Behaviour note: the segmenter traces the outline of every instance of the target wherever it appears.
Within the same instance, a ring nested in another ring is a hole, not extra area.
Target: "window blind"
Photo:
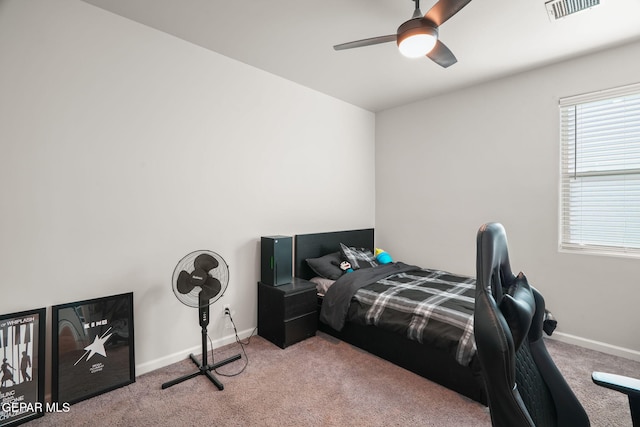
[[[560,99],[561,155],[560,249],[640,256],[640,83],[619,88]]]

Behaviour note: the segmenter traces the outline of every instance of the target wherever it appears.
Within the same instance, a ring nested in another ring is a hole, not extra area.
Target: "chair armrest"
[[[599,372],[592,372],[592,378],[593,382],[598,385],[626,394],[628,398],[633,427],[640,427],[640,380],[624,376],[614,374]]]
[[[592,372],[592,378],[593,382],[598,385],[618,391],[632,397],[640,398],[640,380],[624,376],[601,372]]]

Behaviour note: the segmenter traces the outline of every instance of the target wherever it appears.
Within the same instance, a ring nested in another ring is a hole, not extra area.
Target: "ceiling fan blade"
[[[426,56],[444,68],[446,68],[456,63],[457,59],[447,46],[438,39],[435,46]]]
[[[183,270],[179,273],[176,283],[177,290],[182,294],[187,294],[192,291],[195,286],[191,282],[191,275],[187,271]]]
[[[202,269],[207,272],[215,268],[219,265],[218,261],[211,255],[204,253],[206,254],[201,254],[196,257],[194,261],[194,267],[197,269]]]
[[[340,44],[334,46],[334,50],[341,50],[361,47],[390,42],[397,40],[397,34],[381,36]]]
[[[472,0],[440,0],[425,14],[424,18],[431,21],[437,26],[441,25],[467,5]]]

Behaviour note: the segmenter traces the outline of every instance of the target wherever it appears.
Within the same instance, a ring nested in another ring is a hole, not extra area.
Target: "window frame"
[[[579,95],[560,98],[558,102],[559,113],[560,171],[558,236],[558,248],[560,252],[640,258],[640,246],[634,240],[627,245],[623,243],[610,241],[605,243],[601,242],[597,243],[580,241],[580,239],[572,240],[570,231],[572,214],[572,208],[569,196],[577,194],[570,189],[571,179],[581,178],[579,185],[588,184],[589,178],[595,178],[592,182],[597,182],[606,186],[607,177],[617,176],[624,180],[628,175],[635,179],[640,179],[640,170],[636,167],[631,167],[612,169],[589,170],[580,172],[580,163],[576,159],[582,150],[584,157],[586,148],[578,149],[577,138],[578,107],[595,102],[612,101],[627,97],[640,96],[640,83],[628,85]],[[640,109],[629,115],[640,119]],[[625,212],[624,218],[633,218],[632,213]],[[580,192],[580,196],[589,195],[588,190]],[[568,136],[574,136],[574,140],[570,141]],[[574,107],[573,113],[567,111]],[[572,120],[566,120],[573,114]],[[635,162],[635,153],[631,154]],[[598,230],[594,227],[590,230]],[[568,146],[575,144],[572,148]]]

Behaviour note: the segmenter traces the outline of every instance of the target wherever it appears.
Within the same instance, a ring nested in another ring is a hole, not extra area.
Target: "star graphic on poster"
[[[87,358],[88,361],[93,355],[97,353],[105,357],[106,357],[106,352],[104,348],[104,343],[109,339],[112,334],[108,334],[105,338],[96,336],[93,343],[86,347],[84,349],[90,352]]]
[[[106,352],[104,346],[107,340],[111,337],[112,333],[106,334],[112,329],[110,328],[101,336],[96,335],[93,343],[88,346],[84,348],[85,352],[81,358],[74,364],[74,367],[78,363],[88,354],[86,360],[88,361],[93,355],[97,353],[105,357],[106,357]]]

